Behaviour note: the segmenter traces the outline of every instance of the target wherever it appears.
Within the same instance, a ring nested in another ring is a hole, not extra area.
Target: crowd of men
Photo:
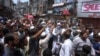
[[[39,22],[34,20],[31,21],[27,19],[10,19],[5,22],[0,22],[0,56],[100,56],[100,32],[95,30],[93,29],[95,28],[91,28],[80,25],[77,25],[77,29],[74,30],[72,27],[72,25],[68,24],[66,23],[68,22],[60,22],[62,21],[57,22],[53,22],[50,20],[43,20]]]

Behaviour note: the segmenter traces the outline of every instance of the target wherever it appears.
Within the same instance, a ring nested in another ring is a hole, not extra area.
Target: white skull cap
[[[99,31],[98,36],[100,36],[100,32]]]
[[[78,32],[81,32],[81,30],[79,29],[75,30]]]
[[[44,21],[42,21],[41,24],[46,24],[46,22]]]
[[[57,25],[61,25],[60,21],[58,24],[57,22]]]
[[[43,32],[42,31],[41,36],[46,36],[46,34],[47,33]]]
[[[30,29],[34,29],[36,27],[32,26],[31,25]]]

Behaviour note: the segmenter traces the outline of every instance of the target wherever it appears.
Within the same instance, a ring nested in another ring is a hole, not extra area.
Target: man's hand
[[[50,28],[50,33],[52,33],[52,32],[55,27],[55,25],[52,25],[51,30]]]
[[[100,54],[100,51],[96,51],[96,52]]]

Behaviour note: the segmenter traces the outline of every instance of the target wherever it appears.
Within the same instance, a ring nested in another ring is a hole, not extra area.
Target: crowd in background
[[[4,22],[0,22],[0,56],[100,56],[100,32],[95,30],[93,30],[95,29],[90,27],[86,27],[83,25],[79,25],[78,24],[77,29],[73,29],[71,25],[66,22],[60,22],[62,21],[57,22],[53,22],[50,20],[43,20],[39,21],[24,19],[10,19]]]

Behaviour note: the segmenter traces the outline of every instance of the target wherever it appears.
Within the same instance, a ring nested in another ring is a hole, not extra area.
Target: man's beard
[[[18,44],[13,43],[14,48],[15,47],[19,45]]]

